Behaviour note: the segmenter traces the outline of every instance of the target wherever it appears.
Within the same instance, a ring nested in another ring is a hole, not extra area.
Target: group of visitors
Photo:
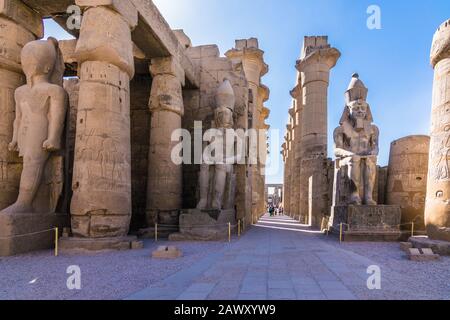
[[[283,208],[281,206],[277,206],[269,205],[268,208],[269,215],[272,217],[273,216],[282,215],[283,213]]]

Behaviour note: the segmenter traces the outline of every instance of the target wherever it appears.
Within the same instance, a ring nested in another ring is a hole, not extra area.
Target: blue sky
[[[342,56],[337,65],[332,71],[329,93],[329,156],[333,154],[332,132],[337,125],[344,106],[344,94],[353,72],[358,72],[369,89],[369,100],[376,123],[381,128],[379,164],[387,166],[390,144],[393,140],[412,134],[429,134],[429,128],[433,73],[429,60],[432,37],[438,26],[450,17],[450,0],[417,1],[398,0],[251,0],[153,0],[173,29],[184,29],[195,45],[218,44],[222,54],[234,46],[234,39],[257,37],[271,71],[262,80],[271,90],[270,100],[265,103],[272,110],[268,122],[272,128],[282,130],[281,137],[284,133],[290,106],[292,102],[289,92],[295,85],[296,77],[295,62],[299,56],[304,35],[328,35],[330,43],[341,51]],[[381,10],[382,30],[368,30],[366,22],[369,16],[366,11],[370,5],[378,5]],[[60,39],[68,37],[50,22],[46,22],[47,33]],[[276,175],[268,175],[268,183],[282,183],[282,165]],[[278,146],[272,156],[278,156]]]

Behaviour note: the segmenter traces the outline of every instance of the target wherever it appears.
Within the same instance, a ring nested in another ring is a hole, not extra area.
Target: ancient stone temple
[[[237,40],[235,46],[222,57],[216,45],[193,46],[184,31],[171,29],[151,0],[6,0],[0,2],[0,17],[3,27],[0,32],[4,47],[0,55],[0,169],[0,255],[9,255],[52,246],[53,233],[33,234],[53,227],[70,228],[60,243],[62,249],[93,249],[128,248],[135,237],[129,234],[151,235],[158,223],[167,236],[172,233],[183,234],[180,224],[190,229],[207,221],[213,233],[223,221],[235,226],[238,221],[244,226],[254,224],[264,212],[266,140],[268,108],[263,105],[269,99],[269,90],[260,80],[269,71],[256,38]],[[206,166],[201,162],[208,130],[213,129],[241,131],[249,143],[243,146],[236,142],[230,144],[240,157],[229,163],[215,162]],[[43,18],[52,18],[76,39],[66,41],[44,40]],[[78,6],[82,15],[80,26],[70,26],[67,22],[71,17],[67,10],[70,5]],[[23,241],[12,240],[16,235],[32,234]]]

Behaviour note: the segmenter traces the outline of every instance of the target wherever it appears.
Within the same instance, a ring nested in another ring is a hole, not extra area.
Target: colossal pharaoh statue
[[[233,165],[237,159],[234,156],[234,142],[225,141],[226,131],[234,127],[233,115],[235,104],[235,96],[233,88],[229,80],[225,79],[218,89],[215,97],[216,107],[214,114],[214,139],[213,143],[206,147],[203,157],[203,161],[199,175],[200,195],[200,200],[196,209],[213,209],[217,210],[228,209],[232,209],[234,204],[234,180]],[[212,146],[219,146],[220,149],[213,149]],[[215,153],[213,157],[212,153]]]
[[[373,119],[369,104],[366,102],[368,90],[359,78],[358,74],[354,74],[346,94],[346,106],[340,122],[340,126],[334,131],[335,150],[335,154],[340,167],[348,166],[347,174],[350,182],[350,195],[347,204],[360,205],[376,205],[373,195],[376,179],[378,148],[379,129],[373,123]]]
[[[49,39],[30,42],[23,49],[21,55],[22,67],[27,79],[27,84],[17,89],[15,93],[16,107],[16,116],[12,141],[9,146],[10,151],[18,151],[23,160],[23,167],[18,198],[15,204],[2,211],[6,213],[33,213],[33,204],[42,181],[47,162],[52,152],[59,150],[61,146],[61,139],[64,126],[68,97],[62,86],[63,82],[63,75],[65,68],[63,58],[56,39],[50,38]]]

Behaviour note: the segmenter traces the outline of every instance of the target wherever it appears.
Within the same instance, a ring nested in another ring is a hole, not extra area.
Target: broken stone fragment
[[[152,253],[152,258],[159,259],[176,259],[182,257],[183,255],[182,251],[177,248],[173,246],[159,246],[157,250]]]

